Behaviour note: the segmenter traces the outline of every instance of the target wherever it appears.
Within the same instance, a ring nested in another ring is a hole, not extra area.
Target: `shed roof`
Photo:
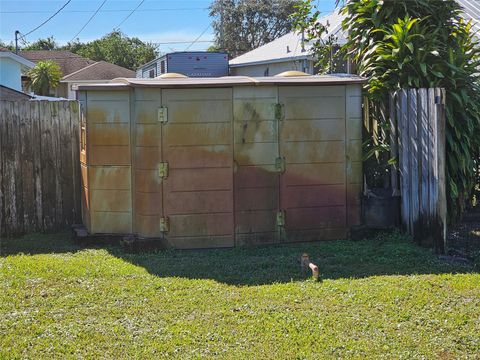
[[[289,85],[337,85],[357,83],[364,83],[366,79],[356,75],[335,74],[331,75],[319,75],[303,76],[283,77],[279,76],[267,77],[257,77],[257,78],[242,76],[233,76],[213,78],[156,78],[152,79],[126,78],[113,79],[110,83],[102,84],[83,84],[77,86],[77,90],[119,90],[134,87],[182,88],[197,88],[242,86]]]
[[[295,32],[291,32],[273,41],[244,54],[232,59],[229,63],[231,67],[237,67],[249,65],[297,60],[303,59],[312,57],[310,52],[311,46],[307,42],[304,46],[304,51],[302,51],[302,37],[300,33]],[[328,33],[323,35],[322,40],[326,41],[330,35],[337,37],[337,43],[343,45],[346,41],[346,36],[342,28],[342,22],[344,17],[338,10],[328,15],[319,18],[319,22],[327,27]]]
[[[120,77],[135,77],[135,72],[129,69],[110,63],[103,61],[98,61],[72,73],[63,77],[62,81],[89,80],[109,80]]]

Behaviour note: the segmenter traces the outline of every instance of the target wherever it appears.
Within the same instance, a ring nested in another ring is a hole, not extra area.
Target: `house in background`
[[[258,48],[230,60],[230,75],[257,76],[273,76],[286,71],[296,70],[311,74],[315,74],[315,64],[317,60],[311,53],[311,46],[303,41],[303,37],[301,33],[291,32],[279,38]],[[327,29],[328,33],[324,34],[322,40],[327,42],[330,36],[335,37],[335,42],[340,46],[346,43],[347,39],[346,34],[342,29],[341,23],[345,17],[337,11],[329,15],[321,17],[319,20]]]
[[[63,75],[60,83],[54,91],[54,96],[72,99],[76,99],[76,94],[72,87],[83,82],[94,83],[104,83],[115,78],[122,77],[135,77],[135,72],[120,66],[103,61],[95,61],[73,53],[69,51],[59,50],[36,50],[34,51],[21,51],[19,55],[35,63],[42,61],[51,60],[55,62],[59,65]]]
[[[12,52],[5,48],[0,48],[0,83],[3,87],[2,93],[6,92],[8,88],[13,90],[17,92],[22,92],[22,74],[30,69],[36,65],[32,62]]]
[[[110,63],[103,61],[98,61],[79,70],[63,77],[60,82],[60,84],[64,85],[67,90],[67,97],[70,99],[76,99],[76,87],[81,84],[85,83],[94,84],[107,83],[116,78],[135,78],[135,71]]]
[[[228,76],[228,54],[221,52],[192,51],[190,52],[179,52],[169,53],[164,55],[141,66],[137,71],[136,78],[154,78],[166,73],[179,73],[189,77],[217,77]]]

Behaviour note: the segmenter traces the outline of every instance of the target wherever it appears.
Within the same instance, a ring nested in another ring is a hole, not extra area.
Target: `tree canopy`
[[[36,41],[25,46],[22,50],[54,50],[58,48],[59,48],[59,46],[56,41],[55,41],[53,36],[43,39],[39,39]]]
[[[146,43],[135,37],[129,37],[116,30],[101,38],[91,42],[83,43],[77,41],[67,44],[65,49],[90,59],[98,61],[103,60],[124,67],[134,70],[140,66],[154,59],[157,55],[156,50],[154,45]]]
[[[292,30],[292,21],[291,16],[295,11],[295,6],[301,2],[297,0],[214,0],[210,8],[210,15],[213,19],[212,24],[215,36],[215,48],[226,51],[230,54],[231,57],[235,57],[274,40],[279,37],[284,35]]]
[[[67,50],[87,58],[97,61],[103,60],[120,66],[135,70],[140,66],[154,59],[157,55],[155,46],[149,43],[146,43],[135,37],[129,37],[117,30],[116,30],[99,39],[89,42],[83,43],[78,40],[74,41],[62,46],[57,43],[53,36],[43,39],[39,39],[34,42],[22,47],[22,50]],[[13,44],[7,44],[0,40],[0,46],[7,48],[13,52],[15,49]]]

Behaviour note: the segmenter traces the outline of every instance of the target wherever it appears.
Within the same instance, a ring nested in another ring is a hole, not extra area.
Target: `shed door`
[[[278,88],[273,87],[238,87],[234,89],[234,119],[235,175],[234,179],[235,187],[235,225],[236,241],[238,245],[249,244],[270,243],[278,240],[278,228],[276,224],[276,215],[279,209],[279,173],[275,166],[276,160],[279,156],[278,139],[278,121],[275,116],[275,106],[278,101]]]
[[[216,89],[176,89],[162,90],[162,106],[167,107],[168,121],[163,125],[162,140],[163,162],[168,163],[168,175],[163,184],[164,198],[164,214],[170,223],[167,238],[170,244],[177,248],[234,247],[233,222],[233,157],[232,134],[232,89]]]
[[[301,241],[342,238],[346,235],[346,156],[345,129],[345,86],[303,87],[287,87],[279,87],[279,101],[284,107],[284,118],[280,122],[280,154],[285,160],[285,171],[280,178],[280,206],[285,212],[285,230],[288,241]]]

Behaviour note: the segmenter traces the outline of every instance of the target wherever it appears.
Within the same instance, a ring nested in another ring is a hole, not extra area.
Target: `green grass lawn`
[[[418,248],[398,234],[380,236],[373,240],[356,242],[340,241],[225,250],[169,251],[146,254],[125,254],[118,248],[80,248],[71,243],[67,234],[53,235],[32,235],[6,243],[7,256],[0,257],[0,359],[21,358],[213,358],[312,359],[335,358],[479,358],[480,340],[480,275],[467,265],[440,262],[429,250]],[[303,252],[308,252],[321,268],[323,282],[302,279],[298,259]]]

